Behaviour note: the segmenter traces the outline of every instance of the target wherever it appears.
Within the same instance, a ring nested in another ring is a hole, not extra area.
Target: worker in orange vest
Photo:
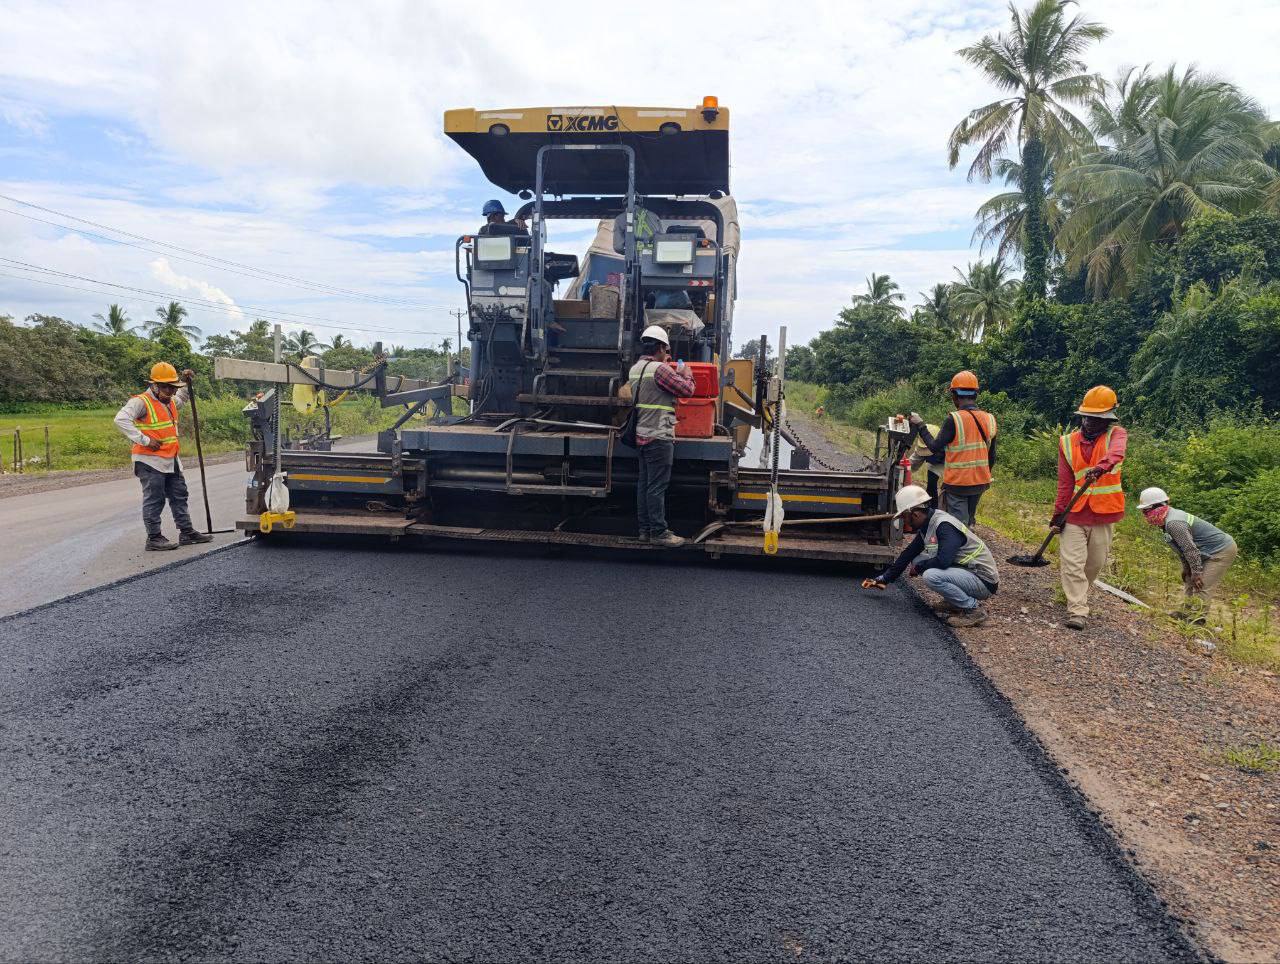
[[[114,423],[132,443],[133,469],[143,488],[143,520],[147,535],[145,549],[149,551],[172,550],[181,546],[212,542],[212,536],[198,532],[193,525],[188,509],[188,492],[179,456],[178,408],[188,400],[194,372],[190,369],[183,370],[181,379],[173,364],[158,362],[151,368],[149,386],[146,391],[129,399],[116,415]],[[179,532],[179,540],[176,544],[165,538],[161,531],[161,514],[167,502]]]
[[[1124,516],[1125,498],[1122,486],[1121,469],[1127,446],[1127,432],[1117,421],[1118,398],[1109,386],[1096,386],[1087,392],[1076,413],[1081,416],[1081,429],[1061,437],[1059,446],[1057,495],[1050,529],[1061,534],[1059,550],[1061,582],[1067,602],[1068,617],[1064,625],[1075,630],[1084,630],[1089,614],[1088,591],[1107,564],[1115,526]],[[1091,484],[1070,513],[1065,513],[1076,489],[1087,481]]]
[[[935,437],[918,413],[911,413],[908,421],[919,429],[919,439],[935,456],[944,458],[942,477],[942,506],[946,512],[970,527],[976,522],[976,509],[983,493],[990,487],[996,456],[997,421],[993,415],[978,408],[976,401],[980,383],[974,372],[965,370],[956,374],[949,384],[954,408]]]

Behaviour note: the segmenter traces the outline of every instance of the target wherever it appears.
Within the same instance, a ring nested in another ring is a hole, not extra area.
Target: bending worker
[[[1068,616],[1064,624],[1069,628],[1083,631],[1089,614],[1088,591],[1107,564],[1115,526],[1124,516],[1125,500],[1121,478],[1121,467],[1127,447],[1127,432],[1117,422],[1117,395],[1108,386],[1096,386],[1088,391],[1076,413],[1081,416],[1081,428],[1060,438],[1058,465],[1058,487],[1051,530],[1061,534],[1059,552],[1061,582],[1067,602]],[[1070,513],[1066,512],[1076,490],[1087,481],[1090,485]]]
[[[907,485],[896,494],[897,517],[905,516],[904,530],[917,533],[892,565],[878,576],[862,581],[863,588],[883,590],[906,570],[910,576],[921,576],[928,587],[943,598],[932,606],[952,627],[975,627],[987,622],[988,614],[980,603],[998,592],[999,578],[994,557],[985,544],[954,516],[933,507],[925,489],[916,485]]]
[[[1212,594],[1236,559],[1239,550],[1233,537],[1207,521],[1171,506],[1168,494],[1160,487],[1150,487],[1141,492],[1139,507],[1148,523],[1162,530],[1166,540],[1182,560],[1182,576],[1184,587],[1184,606],[1177,616],[1195,624],[1203,624]]]
[[[149,388],[144,392],[130,398],[115,416],[114,422],[121,432],[134,443],[132,449],[133,470],[142,485],[143,497],[142,516],[147,535],[145,550],[174,550],[180,546],[212,542],[212,536],[198,532],[193,525],[188,509],[188,491],[179,457],[178,408],[187,402],[194,373],[190,368],[183,371],[181,381],[174,366],[166,362],[158,362],[151,368]],[[179,531],[179,542],[175,544],[164,537],[161,530],[161,517],[166,501]]]
[[[950,391],[955,408],[935,437],[918,413],[910,413],[910,424],[919,428],[919,438],[933,454],[944,458],[942,481],[944,488],[942,504],[950,514],[966,525],[974,525],[979,500],[992,482],[991,468],[995,465],[997,424],[993,415],[978,408],[976,400],[980,385],[975,374],[966,370],[956,374],[950,382]]]
[[[668,335],[662,327],[653,325],[645,329],[640,340],[644,353],[629,371],[630,385],[635,408],[638,463],[637,502],[639,540],[671,548],[683,546],[686,541],[666,528],[665,501],[673,466],[676,417],[676,399],[691,397],[695,389],[695,382],[682,360],[674,367],[668,364],[671,355]]]

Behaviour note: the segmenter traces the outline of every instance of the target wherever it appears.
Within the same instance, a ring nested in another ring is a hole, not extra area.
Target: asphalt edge
[[[1170,925],[1170,952],[1177,952],[1183,961],[1223,964],[1223,960],[1194,938],[1189,921],[1177,916],[1143,873],[1133,858],[1133,854],[1113,833],[1112,824],[1070,777],[1068,771],[1038,737],[1013,703],[986,674],[974,659],[956,633],[936,616],[915,586],[910,585],[914,606],[932,620],[962,672],[974,685],[1036,771],[1065,804],[1074,821],[1084,834],[1115,862],[1145,911]]]
[[[207,550],[194,555],[119,578],[115,580],[48,601],[29,608],[0,616],[0,625],[54,607],[110,590],[122,585],[143,579],[200,561],[210,556],[246,546],[253,542],[251,538],[246,538]]]

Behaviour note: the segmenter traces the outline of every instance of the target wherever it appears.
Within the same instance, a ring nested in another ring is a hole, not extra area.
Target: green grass
[[[1222,761],[1246,772],[1258,774],[1280,772],[1280,748],[1264,742],[1251,746],[1230,747],[1222,753]]]
[[[119,406],[83,408],[35,405],[0,415],[0,454],[6,471],[12,471],[14,428],[21,429],[27,472],[103,469],[128,465],[131,446],[112,423]],[[203,447],[206,455],[242,450],[248,439],[248,422],[241,412],[246,400],[229,396],[199,401]],[[403,409],[382,409],[374,398],[359,395],[342,403],[332,411],[334,434],[347,436],[369,434],[391,426]],[[285,420],[292,434],[319,430],[323,425],[322,415],[304,419],[286,407]],[[193,456],[195,448],[189,407],[179,412],[183,452]],[[49,429],[51,463],[45,463],[44,429]]]
[[[1280,623],[1274,611],[1280,601],[1280,568],[1242,559],[1229,570],[1210,614],[1209,627],[1220,652],[1236,662],[1280,670]],[[1104,577],[1106,581],[1140,598],[1153,608],[1152,618],[1187,637],[1189,643],[1210,633],[1203,627],[1192,627],[1168,617],[1182,602],[1181,563],[1156,529],[1147,524],[1131,503],[1129,514],[1116,527],[1110,572]],[[1005,536],[1030,547],[1037,547],[1046,535],[1056,492],[1055,478],[1018,479],[1005,476],[996,465],[995,482],[980,501],[978,520]],[[853,451],[869,452],[875,436],[827,413],[822,421],[824,430],[835,444]],[[792,382],[787,385],[787,399],[796,409],[810,413],[827,398],[825,390],[817,386]],[[1045,555],[1056,562],[1056,539]]]

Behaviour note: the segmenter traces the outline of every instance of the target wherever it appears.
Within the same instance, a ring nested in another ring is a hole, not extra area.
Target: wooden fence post
[[[15,427],[14,434],[14,463],[16,471],[21,474],[24,473],[23,460],[23,453],[20,427]]]
[[[46,471],[51,470],[51,456],[50,435],[49,426],[45,424],[44,429],[45,466]]]

